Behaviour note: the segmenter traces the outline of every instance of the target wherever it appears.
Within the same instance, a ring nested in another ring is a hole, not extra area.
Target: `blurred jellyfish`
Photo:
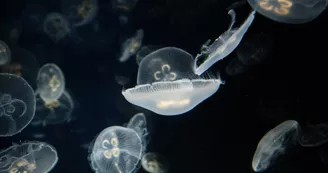
[[[311,21],[320,15],[325,9],[328,3],[328,0],[248,0],[248,2],[252,7],[255,10],[264,16],[275,21],[284,23],[295,24],[307,23],[307,22]]]
[[[36,98],[36,110],[35,117],[32,121],[33,125],[37,125],[41,124],[45,126],[49,124],[58,124],[67,123],[71,121],[72,119],[72,112],[74,108],[74,103],[70,95],[67,91],[63,91],[65,92],[60,96],[58,100],[56,100],[49,102],[44,102],[37,94]]]
[[[142,44],[142,40],[144,36],[144,33],[142,29],[139,29],[133,37],[128,39],[122,44],[121,51],[121,55],[119,59],[120,62],[124,62],[126,61],[138,51]]]
[[[34,142],[27,142],[20,145],[16,144],[4,150],[0,151],[0,173],[29,173],[31,172],[36,173],[46,173],[52,170],[56,164],[58,160],[57,152],[54,147],[46,143],[33,141]]]
[[[57,42],[62,39],[68,35],[71,29],[71,27],[69,22],[66,18],[66,17],[59,13],[48,13],[44,20],[43,27],[44,32],[55,42]]]
[[[130,79],[128,77],[115,74],[114,76],[115,80],[117,83],[118,84],[122,86],[124,86],[129,83]]]
[[[299,136],[300,128],[298,122],[294,120],[287,120],[269,131],[264,135],[258,145],[252,161],[252,167],[255,172],[262,172],[264,171],[272,165],[279,155],[281,155],[285,153],[285,151],[288,147],[289,146],[297,141]]]
[[[252,11],[244,23],[239,27],[235,27],[233,28],[235,22],[235,18],[236,14],[235,14],[234,10],[229,10],[228,14],[231,16],[232,20],[230,25],[227,31],[226,31],[222,34],[210,45],[207,44],[209,43],[203,45],[201,49],[201,53],[196,56],[194,63],[194,70],[195,74],[200,75],[210,68],[213,64],[229,55],[239,44],[245,34],[252,23],[255,17],[255,11]],[[198,67],[198,61],[204,58],[204,60]]]
[[[142,46],[140,50],[136,53],[136,61],[138,65],[139,65],[142,59],[152,52],[153,52],[163,47],[164,46],[152,45],[145,45],[147,46]]]
[[[187,52],[181,49],[173,47],[165,47],[153,52],[145,57],[141,62],[139,66],[137,81],[137,86],[126,90],[123,90],[122,93],[126,100],[133,104],[149,110],[161,115],[178,115],[189,111],[216,92],[222,83],[221,79],[212,78],[208,79],[202,78],[194,74],[192,69],[193,57]]]
[[[248,69],[247,65],[246,67],[243,63],[241,63],[239,59],[235,57],[236,58],[231,59],[227,66],[226,65],[225,72],[230,76],[232,76],[239,75],[247,71]]]
[[[120,12],[125,12],[123,13],[129,12],[135,7],[138,1],[139,0],[111,0],[112,4],[112,8],[117,11]]]
[[[158,154],[159,153],[147,153],[143,155],[141,163],[143,168],[148,172],[151,173],[164,173],[168,172],[168,162],[163,156]]]
[[[96,17],[98,10],[98,0],[62,0],[62,6],[63,12],[71,23],[76,26],[82,26],[89,23]]]
[[[51,63],[50,63],[43,65],[40,69],[37,76],[37,94],[39,94],[43,101],[47,103],[52,103],[57,100],[58,100],[61,95],[63,94],[65,87],[65,80],[64,75],[60,68],[55,64]]]
[[[0,66],[4,65],[10,62],[11,56],[11,52],[9,48],[6,43],[0,40]]]
[[[320,123],[315,126],[309,126],[303,130],[302,131],[301,138],[300,136],[299,143],[304,147],[317,147],[326,144],[328,141],[328,125],[324,123]]]
[[[45,17],[47,13],[47,11],[42,5],[36,4],[27,4],[22,13],[22,20],[24,28],[25,29],[36,32],[37,33],[42,33],[43,29],[43,22]]]
[[[36,59],[33,53],[23,48],[21,48],[16,46],[11,49],[11,57],[10,63],[7,64],[2,67],[2,72],[5,73],[15,74],[15,75],[23,77],[33,88],[36,83],[36,78],[39,68],[39,64]]]
[[[21,77],[12,74],[8,74],[2,73],[0,76],[0,137],[7,136],[12,136],[19,133],[30,123],[34,116],[35,110],[35,103],[36,105],[35,99],[34,92],[30,85]]]
[[[140,137],[142,141],[143,147],[146,148],[146,145],[147,147],[149,141],[148,137],[149,133],[147,129],[147,123],[146,118],[144,113],[137,113],[132,117],[126,127],[132,129],[136,131]]]
[[[0,24],[1,28],[0,29],[0,38],[2,38],[4,42],[6,42],[10,44],[15,44],[17,43],[22,31],[22,26],[21,21],[13,19],[8,19]]]
[[[99,134],[94,143],[89,157],[91,164],[92,169],[97,173],[103,173],[107,172],[116,173],[129,173],[135,170],[142,156],[142,148],[143,148],[141,139],[135,131],[131,129],[118,126],[113,126],[105,129]]]

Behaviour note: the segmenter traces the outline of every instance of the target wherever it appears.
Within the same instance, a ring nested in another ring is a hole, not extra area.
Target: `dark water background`
[[[188,113],[178,116],[169,117],[157,115],[145,110],[150,127],[151,139],[147,150],[160,153],[170,161],[170,172],[188,173],[192,172],[201,173],[217,172],[228,173],[252,173],[251,162],[258,142],[267,131],[286,120],[291,119],[297,120],[301,127],[322,122],[328,122],[327,113],[327,78],[328,38],[327,11],[310,23],[297,25],[279,24],[258,14],[244,39],[263,32],[272,39],[272,50],[261,64],[254,66],[245,73],[235,76],[229,76],[224,70],[228,63],[237,57],[235,52],[211,68],[214,72],[219,71],[226,84],[221,86],[218,92]],[[0,139],[0,148],[6,148],[14,142],[33,140],[32,135],[35,131],[44,132],[47,136],[41,140],[50,143],[58,150],[59,162],[51,172],[72,172],[81,173],[92,172],[88,160],[88,150],[79,147],[83,144],[90,142],[100,131],[109,126],[126,124],[133,115],[141,110],[126,102],[121,93],[122,87],[115,82],[114,74],[126,75],[131,79],[129,86],[135,85],[137,67],[134,57],[124,64],[117,62],[121,39],[132,34],[139,28],[143,28],[145,33],[143,43],[179,47],[195,55],[199,52],[199,47],[209,38],[214,39],[227,29],[230,21],[226,8],[236,1],[228,0],[140,0],[130,15],[128,25],[120,26],[118,15],[111,11],[110,0],[99,0],[100,8],[94,23],[98,22],[99,32],[93,32],[93,23],[73,30],[83,41],[74,38],[55,44],[45,35],[31,32],[23,27],[23,32],[17,44],[34,53],[40,65],[50,62],[56,63],[65,74],[67,87],[71,92],[77,107],[72,114],[77,119],[69,124],[51,125],[42,128],[29,126],[19,134],[12,137]],[[297,173],[321,173],[328,171],[328,145],[317,148],[297,148],[270,172]],[[11,20],[22,20],[22,12],[27,4],[42,4],[48,12],[61,12],[61,1],[57,0],[20,0],[2,0],[0,4],[0,22]],[[251,9],[248,4],[236,8],[238,25],[246,19]],[[141,168],[139,172],[145,172]]]

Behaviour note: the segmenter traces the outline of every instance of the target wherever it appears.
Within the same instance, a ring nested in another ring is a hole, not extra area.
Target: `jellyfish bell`
[[[165,47],[153,52],[145,57],[141,62],[138,69],[137,86],[123,91],[122,93],[126,100],[133,104],[149,110],[161,115],[178,115],[189,111],[216,92],[222,82],[220,79],[205,79],[194,74],[192,69],[193,57],[187,52],[181,49],[173,47]]]
[[[220,60],[221,60],[227,56],[238,46],[248,29],[251,25],[255,17],[255,11],[251,12],[248,17],[245,21],[240,27],[234,28],[233,27],[235,22],[235,18],[236,14],[235,14],[234,10],[229,10],[228,14],[231,16],[232,20],[230,25],[227,31],[226,31],[215,40],[211,45],[206,45],[210,43],[208,42],[202,46],[201,53],[196,56],[193,69],[195,73],[195,74],[200,75],[206,71],[208,69],[215,63]],[[204,60],[199,66],[198,64],[200,59],[204,59]]]
[[[99,7],[98,6],[98,0],[63,0],[62,2],[62,6],[63,12],[67,17],[70,22],[75,26],[82,26],[90,23],[96,16],[98,12]]]
[[[145,149],[149,141],[149,134],[147,126],[147,122],[146,117],[144,113],[137,113],[131,118],[129,122],[126,126],[128,128],[135,130],[140,137],[142,141],[143,145],[143,146]],[[143,152],[145,152],[144,150]]]
[[[138,52],[136,54],[136,63],[139,65],[142,59],[152,52],[153,52],[163,47],[164,46],[154,45],[144,45],[146,46],[142,46]]]
[[[137,30],[134,36],[124,41],[121,48],[121,55],[119,59],[120,62],[125,62],[139,50],[142,44],[142,42],[144,35],[144,31],[142,29],[138,29],[140,30]]]
[[[313,1],[307,0],[248,0],[248,2],[252,8],[262,15],[272,20],[283,23],[294,24],[300,24],[309,22],[313,20],[319,16],[325,9],[328,3],[328,1],[324,0],[311,0]]]
[[[11,58],[11,51],[5,42],[4,42],[0,40],[0,66],[4,65],[10,62]]]
[[[67,36],[71,31],[71,27],[69,22],[65,16],[59,13],[50,13],[46,15],[43,24],[43,31],[55,42],[57,42],[61,40]]]
[[[168,172],[168,167],[169,169],[168,162],[162,155],[161,155],[157,153],[151,152],[143,155],[141,163],[142,166],[147,172],[152,173],[164,173]]]
[[[19,133],[30,123],[34,116],[35,110],[35,97],[34,92],[30,85],[21,77],[12,74],[0,73],[0,83],[5,85],[0,85],[0,137],[12,136]]]

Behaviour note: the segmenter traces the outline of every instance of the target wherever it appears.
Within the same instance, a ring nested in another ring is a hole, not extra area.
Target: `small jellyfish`
[[[206,79],[196,75],[193,72],[192,66],[193,62],[193,57],[187,52],[181,49],[173,47],[165,47],[153,52],[145,57],[141,62],[138,69],[137,86],[126,90],[123,90],[122,93],[126,100],[133,104],[149,110],[161,115],[179,115],[189,111],[216,92],[222,83],[221,79],[214,78]]]
[[[64,15],[63,15],[59,13],[50,13],[45,17],[43,25],[43,30],[54,42],[58,42],[60,40],[64,38],[70,33],[71,27],[69,22]]]
[[[119,59],[120,62],[124,62],[126,61],[138,51],[142,44],[142,40],[144,36],[144,33],[142,29],[139,29],[133,37],[128,39],[122,44],[121,51],[121,55]]]
[[[62,8],[64,12],[63,12],[71,23],[76,26],[81,26],[85,25],[89,23],[96,17],[98,10],[98,0],[63,0],[62,3]]]
[[[115,80],[117,83],[118,84],[122,86],[124,86],[129,83],[130,79],[128,77],[115,74],[114,76]]]
[[[147,46],[142,46],[138,52],[136,54],[136,61],[138,65],[139,65],[142,59],[152,52],[153,52],[163,47],[164,46],[152,45],[145,45]]]
[[[300,145],[301,145],[304,147],[317,147],[326,144],[328,141],[328,125],[324,123],[321,123],[314,126],[311,125],[303,130],[301,136],[299,140]]]
[[[195,74],[200,75],[210,68],[213,64],[229,55],[239,44],[245,34],[252,23],[255,17],[255,11],[252,11],[244,23],[239,27],[233,28],[235,22],[235,18],[236,14],[235,14],[234,10],[229,10],[228,14],[230,15],[232,19],[229,27],[227,31],[226,31],[222,34],[210,45],[204,44],[201,49],[201,53],[196,56],[194,63],[194,70]],[[198,67],[198,61],[204,58],[204,60]]]
[[[292,144],[296,142],[299,136],[300,128],[298,122],[293,120],[287,120],[269,131],[264,135],[258,144],[256,151],[254,155],[252,163],[252,167],[255,172],[262,172],[271,166],[277,158],[280,155],[284,154],[286,149]]]
[[[32,122],[35,126],[41,124],[45,126],[48,124],[58,124],[67,123],[71,121],[72,119],[72,114],[74,107],[74,103],[72,99],[70,94],[66,91],[64,91],[64,93],[60,96],[58,100],[54,100],[50,102],[45,102],[41,99],[39,95],[36,96],[36,108],[35,117]]]
[[[30,123],[34,116],[36,104],[34,92],[30,85],[21,77],[11,74],[0,73],[0,137],[12,136],[19,133]]]
[[[0,66],[4,65],[10,62],[11,58],[11,52],[9,48],[6,43],[0,40]]]
[[[116,173],[129,173],[135,170],[142,156],[142,148],[143,148],[141,139],[137,133],[132,129],[122,127],[118,126],[113,126],[105,129],[98,135],[91,149],[89,157],[91,164],[92,169],[97,173],[103,173],[107,172]]]
[[[226,65],[225,72],[230,76],[234,76],[239,75],[247,71],[248,69],[248,67],[242,63],[240,61],[236,56],[235,58],[231,59],[227,66]]]
[[[248,2],[252,7],[255,10],[259,13],[268,18],[278,22],[292,24],[297,24],[306,23],[313,20],[321,14],[325,9],[328,3],[328,0],[248,0]]]
[[[146,118],[144,113],[137,113],[132,117],[126,127],[132,129],[136,131],[142,140],[143,146],[145,149],[147,145],[149,141],[148,142],[148,137],[149,133],[147,129],[147,123]]]
[[[50,63],[43,65],[40,69],[37,76],[37,94],[40,94],[40,96],[44,102],[49,103],[58,100],[59,97],[63,94],[65,87],[65,80],[64,75],[60,68],[55,64],[51,63]]]
[[[168,172],[168,161],[161,155],[157,153],[147,153],[143,155],[141,163],[143,168],[148,172],[151,173],[164,173]]]
[[[112,4],[112,8],[117,11],[120,12],[130,12],[136,5],[138,1],[139,0],[111,0]]]
[[[20,145],[16,144],[4,150],[0,151],[0,173],[28,173],[32,172],[37,173],[46,173],[52,170],[58,161],[57,151],[54,147],[46,143],[42,142],[32,141],[34,142],[26,142]]]

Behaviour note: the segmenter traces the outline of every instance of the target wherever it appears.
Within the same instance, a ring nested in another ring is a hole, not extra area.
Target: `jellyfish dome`
[[[127,128],[118,126],[112,126],[103,130],[97,137],[91,150],[91,153],[89,157],[91,164],[92,169],[97,173],[108,173],[106,172],[115,173],[129,173],[135,170],[142,156],[142,142],[138,134],[132,129]]]
[[[150,152],[143,155],[141,163],[143,168],[148,172],[151,173],[164,173],[168,172],[168,161],[161,155],[157,153]]]
[[[34,92],[30,85],[22,78],[18,76],[12,74],[8,74],[2,73],[0,76],[0,137],[11,136],[19,133],[30,123],[34,116],[35,112],[36,102]]]
[[[147,127],[147,123],[146,118],[144,113],[137,113],[132,117],[127,125],[127,129],[128,128],[135,130],[140,137],[142,141],[144,149],[145,149],[148,143],[148,139],[147,138],[149,133],[148,132]]]
[[[32,142],[26,142],[20,145],[16,144],[4,150],[0,151],[0,173],[31,173],[29,172],[38,173],[46,173],[52,170],[56,164],[58,160],[57,152],[55,148],[47,143],[34,141]]]
[[[220,85],[223,82],[219,79],[205,79],[193,73],[193,57],[187,52],[181,49],[173,47],[165,47],[151,53],[144,58],[140,63],[139,67],[136,87],[121,91],[126,100],[133,104],[149,110],[161,115],[169,115],[169,116],[182,114],[189,111],[204,100],[214,94],[218,90]]]

